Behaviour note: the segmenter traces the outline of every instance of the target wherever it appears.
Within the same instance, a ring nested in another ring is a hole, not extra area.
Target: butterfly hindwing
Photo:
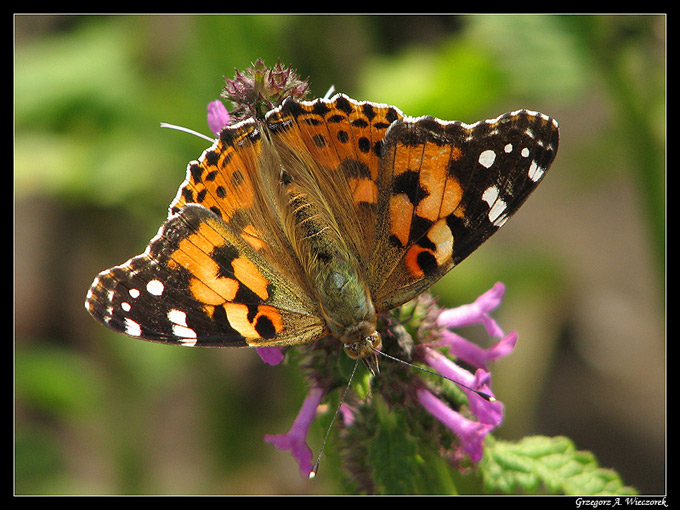
[[[342,94],[338,94],[330,99],[317,99],[313,101],[296,101],[288,98],[280,107],[268,113],[266,118],[274,144],[287,167],[293,170],[297,168],[308,175],[299,176],[319,187],[319,191],[338,225],[347,244],[362,259],[368,258],[376,220],[378,193],[378,180],[381,150],[385,134],[392,123],[403,116],[400,110],[390,105],[356,101]]]
[[[251,118],[235,125],[225,127],[212,147],[204,151],[199,159],[188,164],[186,178],[170,207],[170,215],[175,214],[188,204],[199,204],[209,209],[234,232],[290,278],[302,285],[304,279],[295,260],[290,256],[292,249],[282,227],[282,213],[278,196],[280,185],[280,164],[276,152],[267,136],[263,136],[261,124]]]
[[[394,123],[386,134],[379,183],[380,197],[378,233],[370,272],[372,294],[378,311],[386,311],[411,299],[430,286],[473,251],[506,222],[538,184],[555,157],[558,144],[558,123],[544,115],[523,110],[506,114],[494,119],[469,125],[459,122],[444,122],[431,117],[401,120]]]

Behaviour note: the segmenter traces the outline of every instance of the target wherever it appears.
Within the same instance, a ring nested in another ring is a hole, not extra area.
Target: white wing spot
[[[141,326],[136,322],[129,318],[125,318],[125,333],[131,336],[141,336]]]
[[[172,309],[168,311],[167,316],[168,320],[174,324],[185,326],[187,325],[186,320],[186,313],[180,310],[176,309]]]
[[[521,155],[526,158],[528,157],[530,153],[529,149],[525,147],[521,151]]]
[[[173,325],[173,334],[177,337],[179,343],[185,346],[195,346],[197,340],[197,336],[194,330],[190,328],[182,326],[177,325]]]
[[[510,143],[508,143],[504,148],[505,153],[509,153],[512,152],[513,148],[513,145]]]
[[[498,197],[499,191],[496,186],[491,186],[484,191],[482,198],[491,207]]]
[[[121,308],[126,312],[128,312],[131,310],[131,306],[130,304],[126,302],[122,302],[121,304]]]
[[[131,288],[130,290],[129,288],[129,294],[132,298],[136,298],[139,297],[140,293],[140,291],[139,290],[135,288]]]
[[[528,176],[532,181],[536,182],[541,179],[545,171],[545,169],[537,165],[535,161],[532,161],[528,171]]]
[[[197,336],[195,331],[187,326],[186,319],[186,313],[180,310],[174,309],[168,310],[167,317],[172,324],[173,334],[178,337],[181,344],[191,346],[195,345]]]
[[[478,162],[483,166],[489,169],[493,164],[495,160],[496,155],[494,151],[489,149],[482,152],[479,156]]]
[[[503,200],[499,198],[499,189],[495,186],[491,186],[484,191],[482,198],[489,205],[490,209],[488,213],[488,217],[490,222],[499,227],[503,225],[508,217],[504,215],[507,205]]]
[[[154,279],[148,282],[146,288],[149,293],[156,296],[161,296],[164,291],[164,286],[162,282]]]

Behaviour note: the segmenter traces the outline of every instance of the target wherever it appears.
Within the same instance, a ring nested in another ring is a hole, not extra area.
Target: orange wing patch
[[[237,248],[228,242],[223,233],[224,228],[216,224],[217,219],[211,220],[203,220],[195,227],[195,231],[180,240],[175,250],[170,253],[168,262],[174,267],[183,267],[190,275],[189,287],[195,300],[214,306],[233,301],[243,285],[263,301],[269,297],[268,282],[255,264],[239,252]]]
[[[232,262],[233,273],[236,279],[256,294],[260,299],[265,300],[269,298],[269,294],[268,287],[269,283],[265,277],[260,272],[257,266],[250,260],[245,257],[237,257]]]
[[[457,238],[449,218],[463,218],[465,209],[462,202],[465,188],[451,168],[462,156],[462,151],[458,144],[433,130],[435,120],[429,118],[399,121],[386,135],[383,169],[379,182],[381,198],[388,213],[383,214],[375,249],[385,254],[378,267],[374,268],[371,286],[378,309],[389,309],[406,301],[429,286],[450,268]]]
[[[455,178],[447,176],[448,163],[451,158],[451,149],[447,146],[442,146],[432,143],[426,143],[423,149],[423,154],[419,161],[419,184],[424,190],[426,195],[417,205],[416,214],[420,217],[434,222],[441,217],[450,214],[458,205],[462,196],[462,189],[460,184]],[[445,195],[447,188],[449,192]]]
[[[196,305],[200,307],[200,314],[195,311],[193,317],[203,316],[206,323],[202,326],[205,331],[218,330],[223,341],[229,341],[231,345],[282,345],[312,341],[327,333],[325,325],[317,310],[306,302],[302,291],[293,291],[295,283],[282,278],[242,236],[238,236],[230,227],[205,208],[194,204],[187,204],[165,224],[157,240],[151,244],[155,257],[175,274],[185,275],[188,290]],[[205,344],[217,340],[197,338]],[[195,345],[194,339],[184,345]]]
[[[223,305],[229,324],[243,336],[250,345],[267,344],[268,340],[274,338],[283,331],[284,327],[282,315],[277,309],[270,306],[260,305],[256,307],[251,307],[243,304],[233,303]]]
[[[268,113],[266,119],[275,146],[285,160],[301,161],[300,170],[304,175],[300,182],[315,182],[342,231],[342,236],[364,261],[368,260],[370,247],[374,234],[379,193],[377,181],[380,171],[383,141],[389,126],[404,115],[393,106],[355,101],[339,93],[331,99],[299,102],[288,99],[278,108]],[[294,181],[296,164],[289,167]]]
[[[281,107],[267,114],[267,122],[274,134],[295,130],[285,138],[286,144],[295,146],[298,150],[304,148],[328,172],[341,172],[346,176],[356,203],[375,203],[377,199],[377,188],[375,184],[378,178],[381,144],[388,128],[394,121],[403,117],[402,113],[393,106],[355,101],[339,93],[330,101],[321,100],[297,102],[287,100]]]
[[[451,258],[453,251],[453,235],[445,219],[440,219],[430,228],[425,237],[428,242],[424,242],[411,246],[406,252],[404,256],[404,264],[410,274],[416,279],[426,277],[428,273],[433,271],[440,267],[444,267]]]
[[[262,150],[262,144],[255,121],[245,121],[239,125],[224,130],[213,146],[205,151],[199,160],[192,162],[188,165],[187,177],[170,207],[170,215],[176,213],[180,208],[189,203],[197,203],[209,209],[228,224],[237,212],[252,209],[256,200],[255,186],[252,176],[252,168],[257,168],[257,160]]]

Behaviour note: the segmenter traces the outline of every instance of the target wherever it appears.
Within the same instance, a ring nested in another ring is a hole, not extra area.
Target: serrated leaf
[[[516,442],[503,441],[487,438],[484,458],[480,466],[486,490],[508,493],[513,492],[536,492],[540,490],[544,492],[577,495],[636,494],[634,489],[624,485],[620,477],[615,471],[599,467],[594,455],[590,452],[577,450],[571,440],[565,437],[530,436]]]

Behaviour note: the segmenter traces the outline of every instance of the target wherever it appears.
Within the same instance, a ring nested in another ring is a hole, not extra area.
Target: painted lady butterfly
[[[259,121],[252,118],[224,128],[212,147],[188,165],[187,176],[169,210],[169,217],[143,253],[98,275],[87,294],[86,309],[99,321],[118,332],[152,341],[189,346],[256,347],[302,344],[332,335],[343,343],[346,353],[374,369],[378,366],[375,350],[382,342],[376,328],[377,317],[421,294],[498,230],[537,186],[555,158],[559,139],[557,121],[543,114],[522,109],[470,125],[428,117],[408,118],[393,106],[356,101],[340,93],[329,99],[302,101],[289,98]]]

